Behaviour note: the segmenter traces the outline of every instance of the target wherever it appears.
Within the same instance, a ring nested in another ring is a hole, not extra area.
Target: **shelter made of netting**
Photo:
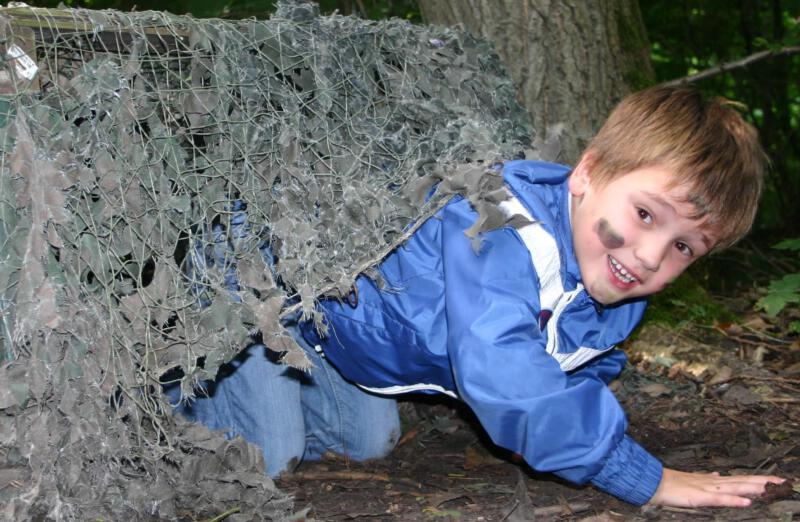
[[[294,313],[313,320],[316,299],[346,296],[356,276],[370,270],[456,192],[470,198],[482,215],[470,235],[504,221],[494,205],[504,194],[499,176],[489,168],[495,161],[518,156],[531,147],[532,132],[495,55],[487,45],[458,30],[412,25],[400,20],[369,22],[352,17],[320,16],[312,3],[283,4],[269,21],[202,20],[156,12],[129,13],[67,9],[0,8],[0,414],[0,516],[4,519],[170,519],[237,508],[242,519],[285,519],[293,513],[292,501],[264,475],[259,449],[172,417],[160,391],[166,375],[180,369],[182,391],[189,396],[197,380],[209,378],[257,335],[297,368],[308,362],[280,323]]]

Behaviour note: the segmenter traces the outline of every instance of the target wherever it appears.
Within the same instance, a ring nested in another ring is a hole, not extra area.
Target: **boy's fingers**
[[[670,504],[673,505],[688,507],[746,507],[750,505],[751,501],[745,497],[733,494],[710,492],[696,492],[695,494],[687,496],[680,501]]]
[[[752,503],[748,497],[755,497],[763,493],[767,483],[782,483],[785,479],[774,476],[744,475],[722,476],[715,472],[709,473],[692,473],[680,472],[665,468],[661,484],[654,497],[655,504],[683,507],[747,507]]]
[[[747,484],[764,487],[769,483],[774,483],[779,484],[785,481],[785,479],[779,477],[773,476],[741,475],[735,475],[731,476],[719,476],[713,481],[717,484]]]
[[[726,481],[707,486],[706,489],[723,494],[744,495],[757,495],[763,493],[765,486],[765,482],[737,481]]]
[[[715,494],[710,497],[708,502],[703,505],[714,507],[746,507],[751,504],[751,500],[747,498],[730,494]]]
[[[747,507],[751,503],[750,499],[735,492],[731,491],[703,491],[687,497],[687,504],[691,507]]]
[[[782,483],[786,478],[770,475],[722,475],[718,472],[713,472],[705,474],[716,477],[720,479],[734,481],[741,480]]]

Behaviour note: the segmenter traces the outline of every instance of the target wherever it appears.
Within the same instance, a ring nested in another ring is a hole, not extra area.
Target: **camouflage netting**
[[[517,156],[530,146],[531,134],[513,89],[487,45],[456,30],[414,26],[402,21],[370,22],[343,16],[320,17],[313,4],[284,4],[270,21],[199,20],[154,12],[130,13],[78,10],[0,9],[0,290],[0,516],[4,519],[133,519],[212,515],[235,507],[241,520],[289,518],[296,507],[263,473],[263,459],[256,448],[170,417],[159,386],[167,370],[182,368],[182,390],[189,395],[196,380],[209,378],[257,333],[290,364],[303,368],[306,358],[280,325],[281,318],[298,313],[314,320],[314,301],[324,296],[346,296],[356,275],[370,269],[455,192],[470,197],[483,216],[470,235],[503,222],[497,211],[499,176],[486,170],[495,160]],[[278,262],[271,268],[258,249],[269,242]]]

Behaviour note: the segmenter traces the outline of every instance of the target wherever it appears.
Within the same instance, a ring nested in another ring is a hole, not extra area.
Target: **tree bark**
[[[538,135],[547,134],[555,124],[563,124],[561,162],[574,163],[615,104],[625,95],[653,83],[654,77],[649,57],[649,45],[637,0],[418,0],[423,18],[428,23],[447,25],[463,24],[470,32],[491,42],[518,88],[520,101],[527,110]]]

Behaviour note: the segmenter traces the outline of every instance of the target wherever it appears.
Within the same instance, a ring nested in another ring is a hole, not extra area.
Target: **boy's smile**
[[[679,275],[695,260],[708,252],[714,243],[704,219],[693,219],[696,209],[688,200],[688,188],[678,185],[669,187],[674,175],[668,168],[657,166],[644,167],[601,184],[591,179],[591,159],[584,158],[569,177],[569,187],[572,198],[571,214],[574,247],[584,285],[591,296],[600,303],[608,305],[618,301],[652,294],[661,290]]]

